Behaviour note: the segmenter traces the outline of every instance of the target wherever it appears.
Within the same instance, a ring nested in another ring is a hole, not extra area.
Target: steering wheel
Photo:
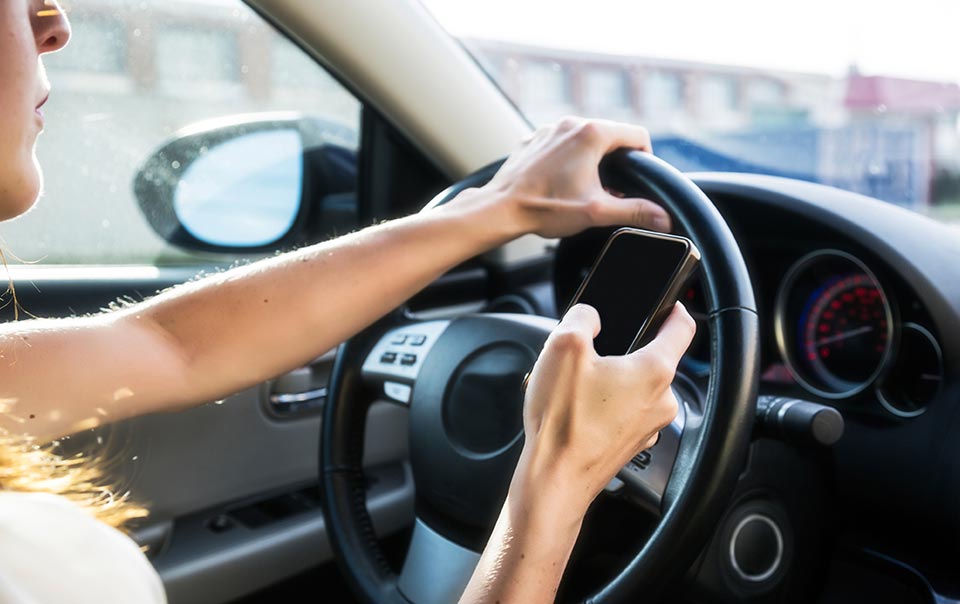
[[[525,315],[470,315],[448,320],[414,320],[397,311],[341,346],[332,373],[321,433],[320,462],[323,510],[332,549],[349,583],[362,601],[404,604],[451,604],[457,601],[470,577],[500,509],[523,442],[521,385],[556,320]],[[646,456],[636,457],[618,475],[637,500],[660,514],[654,531],[620,572],[584,601],[593,604],[635,601],[638,593],[650,599],[694,562],[722,515],[745,459],[754,417],[759,368],[758,319],[751,282],[740,250],[726,223],[706,196],[679,171],[650,154],[620,150],[606,157],[600,167],[604,183],[630,196],[653,193],[695,242],[702,254],[702,282],[708,306],[711,346],[710,373],[703,401],[681,400],[681,412]],[[366,412],[377,397],[409,406],[409,448],[416,495],[416,519],[402,572],[395,574],[379,548],[366,506],[362,458]],[[443,204],[464,189],[485,184],[500,165],[486,167],[441,193],[430,205]]]

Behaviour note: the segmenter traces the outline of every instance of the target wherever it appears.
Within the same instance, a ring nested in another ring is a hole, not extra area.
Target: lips
[[[48,101],[49,97],[49,93],[47,93],[43,98],[37,105],[35,109],[36,113],[42,117],[43,115],[42,106]]]

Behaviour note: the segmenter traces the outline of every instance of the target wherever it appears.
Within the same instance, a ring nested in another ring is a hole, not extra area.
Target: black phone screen
[[[627,231],[615,234],[594,266],[577,301],[593,306],[598,312],[601,320],[601,332],[594,341],[597,352],[602,356],[626,354],[646,321],[653,313],[679,266],[687,256],[688,248],[683,240],[667,239]]]

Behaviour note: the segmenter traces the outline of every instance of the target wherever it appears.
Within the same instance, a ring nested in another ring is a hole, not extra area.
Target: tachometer
[[[869,386],[880,374],[889,356],[893,334],[893,321],[890,303],[876,278],[862,262],[846,253],[835,251],[824,251],[805,256],[791,268],[778,296],[776,322],[777,338],[786,364],[799,382],[815,393],[828,398],[851,396]]]

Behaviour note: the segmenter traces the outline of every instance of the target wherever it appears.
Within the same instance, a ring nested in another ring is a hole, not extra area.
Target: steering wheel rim
[[[682,574],[696,558],[722,515],[744,462],[754,418],[759,369],[759,331],[756,305],[749,275],[735,238],[712,203],[692,182],[673,167],[650,154],[620,150],[606,157],[600,167],[605,184],[630,195],[652,192],[696,244],[702,253],[702,282],[707,303],[711,340],[710,376],[701,417],[683,436],[687,454],[677,458],[664,495],[664,513],[643,547],[617,575],[584,602],[596,604],[631,601],[637,592],[654,598],[670,579]],[[335,556],[356,593],[369,601],[410,604],[398,588],[398,579],[380,551],[366,506],[362,464],[363,432],[370,397],[360,377],[360,369],[376,338],[399,319],[395,312],[341,346],[332,374],[321,432],[320,454],[321,492],[326,527]],[[448,202],[462,190],[483,185],[497,172],[501,161],[481,169],[438,195],[425,209]]]

